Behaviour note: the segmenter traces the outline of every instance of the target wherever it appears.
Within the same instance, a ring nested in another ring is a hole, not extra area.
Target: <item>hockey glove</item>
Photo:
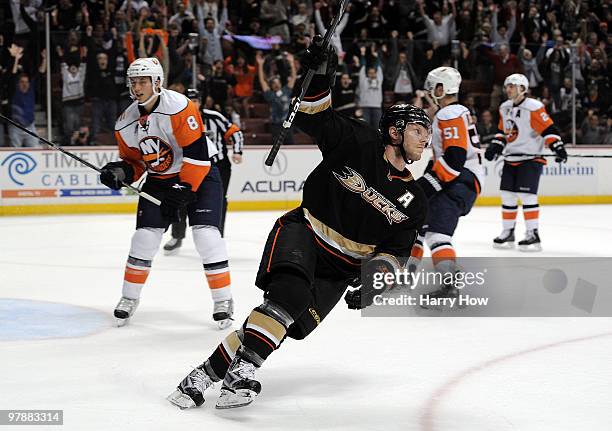
[[[303,68],[315,70],[315,74],[327,76],[328,79],[332,86],[335,79],[336,71],[338,62],[338,58],[334,48],[329,45],[325,51],[322,46],[323,39],[320,35],[316,35],[303,56],[301,57],[300,62]]]
[[[485,152],[485,159],[489,161],[496,160],[502,153],[506,143],[506,140],[504,136],[500,134],[498,134],[488,142],[487,148]]]
[[[564,143],[560,140],[558,140],[549,145],[550,149],[556,154],[555,161],[558,163],[563,163],[567,162],[568,156],[566,149],[565,151]]]
[[[366,263],[362,269],[362,285],[357,289],[348,291],[345,296],[345,301],[349,309],[359,310],[367,307],[373,304],[374,298],[388,290],[392,289],[395,284],[395,273],[400,267],[399,263],[395,257],[387,254],[381,254],[376,256]]]
[[[196,201],[197,197],[196,193],[191,190],[191,185],[184,182],[175,184],[167,191],[165,196],[162,200],[160,207],[163,216],[167,218],[172,222],[178,222],[182,219],[181,215],[185,210],[188,205]]]
[[[134,170],[130,164],[124,161],[118,161],[116,162],[110,162],[101,168],[100,179],[101,183],[114,190],[119,190],[126,184],[130,184],[133,182]]]

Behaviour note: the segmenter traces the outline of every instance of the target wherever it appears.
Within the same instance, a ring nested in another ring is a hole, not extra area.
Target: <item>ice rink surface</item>
[[[0,217],[0,409],[64,409],[64,430],[311,430],[471,430],[555,430],[608,431],[612,423],[612,318],[363,318],[341,302],[321,326],[305,341],[288,340],[257,373],[264,389],[252,406],[230,411],[214,410],[218,386],[201,408],[181,412],[164,399],[184,376],[207,357],[229,330],[218,331],[211,320],[212,303],[198,256],[189,238],[178,256],[157,255],[136,315],[128,327],[114,328],[111,313],[120,296],[124,265],[135,220],[133,215],[78,215],[51,217]],[[612,256],[612,206],[544,206],[541,213],[542,256]],[[234,294],[237,304],[235,328],[261,300],[261,292],[252,285],[265,238],[279,212],[228,213],[227,233]],[[478,207],[460,222],[454,245],[462,256],[525,256],[517,251],[492,250],[490,240],[500,232],[500,208]],[[518,240],[524,234],[519,221]],[[18,426],[23,431],[40,427]]]

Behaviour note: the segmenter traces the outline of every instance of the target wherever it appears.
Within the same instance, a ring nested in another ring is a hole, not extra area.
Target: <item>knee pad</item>
[[[195,246],[204,264],[226,261],[228,260],[226,245],[218,228],[213,226],[205,225],[197,225],[192,227],[192,233]]]
[[[294,321],[305,311],[312,300],[312,293],[309,282],[301,273],[285,270],[278,270],[270,275],[270,280],[266,287],[266,292],[265,297],[268,301],[282,310]]]
[[[152,261],[158,250],[161,242],[164,231],[162,228],[138,228],[133,235],[129,254],[131,257],[147,261]]]
[[[427,232],[425,236],[425,241],[431,251],[434,248],[443,244],[452,244],[452,237],[448,235],[434,232]]]
[[[538,198],[537,194],[529,193],[517,193],[520,198],[523,206],[527,206],[536,205],[538,204]]]
[[[518,202],[518,194],[515,192],[508,191],[502,190],[501,193],[502,205],[512,207],[517,206]]]

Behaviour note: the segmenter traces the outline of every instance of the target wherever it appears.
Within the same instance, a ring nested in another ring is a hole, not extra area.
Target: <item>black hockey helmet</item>
[[[379,123],[379,130],[382,135],[384,145],[393,145],[388,131],[390,127],[394,127],[403,135],[405,129],[408,124],[418,124],[424,127],[431,133],[431,120],[424,110],[410,104],[395,104],[384,111]]]
[[[190,99],[196,99],[200,100],[200,94],[199,90],[193,88],[189,88],[186,92],[186,96]]]

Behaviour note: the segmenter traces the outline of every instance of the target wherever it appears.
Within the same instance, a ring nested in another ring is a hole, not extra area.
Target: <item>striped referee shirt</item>
[[[201,109],[202,118],[205,124],[206,132],[207,137],[212,141],[217,148],[218,152],[214,158],[216,162],[228,157],[227,145],[231,145],[233,154],[242,154],[244,143],[244,138],[243,133],[238,126],[230,122],[227,118],[217,111],[205,109]]]

